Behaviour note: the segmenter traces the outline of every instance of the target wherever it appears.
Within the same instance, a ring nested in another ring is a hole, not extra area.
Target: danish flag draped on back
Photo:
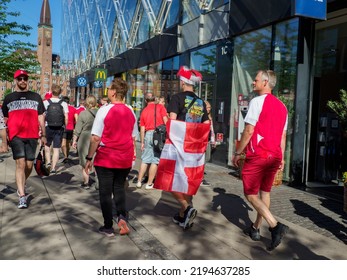
[[[166,142],[161,154],[154,186],[155,188],[171,192],[178,192],[190,195],[195,195],[202,181],[204,173],[205,153],[208,141],[208,136],[210,129],[210,125],[202,123],[190,123],[174,120],[169,120],[166,125],[167,127],[167,137]]]

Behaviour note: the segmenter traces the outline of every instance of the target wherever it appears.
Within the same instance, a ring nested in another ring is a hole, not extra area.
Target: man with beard
[[[5,97],[2,108],[4,119],[7,124],[8,132],[8,136],[13,155],[13,158],[16,162],[16,170],[15,172],[17,188],[17,193],[19,197],[18,209],[28,208],[27,200],[27,196],[25,192],[26,181],[32,172],[33,162],[35,158],[39,135],[39,127],[41,128],[42,134],[41,139],[44,145],[46,142],[46,138],[44,116],[44,107],[43,102],[39,94],[28,90],[28,73],[23,70],[17,70],[14,74],[14,78],[16,82],[16,90]]]

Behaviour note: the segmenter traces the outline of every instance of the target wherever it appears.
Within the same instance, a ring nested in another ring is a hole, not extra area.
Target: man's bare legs
[[[52,164],[52,170],[56,170],[56,166],[58,162],[59,158],[59,156],[60,148],[53,148]]]
[[[68,159],[70,148],[70,140],[67,140],[65,137],[64,139],[63,137],[62,142],[61,148],[64,156],[64,160],[67,159]]]
[[[33,165],[33,161],[28,161],[23,158],[21,158],[16,160],[16,169],[15,174],[16,178],[16,182],[19,196],[25,196],[25,187],[27,178],[29,177],[32,171]]]
[[[190,204],[192,199],[192,197],[184,194],[182,193],[176,192],[172,192],[173,197],[178,201],[181,207],[179,213],[181,217],[184,217],[184,212]]]
[[[257,212],[257,216],[256,220],[253,225],[257,230],[260,226],[262,222],[263,217],[271,228],[275,227],[277,225],[277,221],[272,214],[269,209],[270,205],[270,193],[261,191],[259,195],[246,195],[247,200],[250,202]]]
[[[139,172],[138,177],[137,187],[140,188],[141,188],[141,184],[142,186],[141,182],[147,170],[148,166],[148,164],[141,162],[140,168]]]
[[[51,148],[49,146],[45,145],[45,150],[46,164],[52,163],[51,164],[51,170],[56,170],[56,165],[59,159],[59,154],[60,148],[53,148],[53,152],[52,159],[51,161]]]
[[[157,164],[151,164],[149,168],[148,176],[148,180],[147,185],[149,185],[153,184],[153,182],[157,172],[158,166]]]
[[[180,225],[185,230],[191,227],[195,218],[197,214],[197,210],[191,206],[192,198],[192,196],[181,193],[176,192],[172,192],[173,197],[180,203],[181,207],[179,213],[174,216],[173,218],[173,222]]]

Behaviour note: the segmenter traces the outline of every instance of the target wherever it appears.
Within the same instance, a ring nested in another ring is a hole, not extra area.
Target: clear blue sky
[[[16,17],[15,20],[19,23],[29,25],[32,27],[31,34],[29,37],[23,36],[15,38],[22,41],[31,43],[36,45],[38,37],[38,26],[40,19],[40,14],[43,0],[11,0],[8,6],[8,11],[19,12],[20,16]],[[53,28],[53,41],[52,43],[53,53],[60,54],[60,41],[62,10],[62,0],[49,0],[50,7],[51,13],[51,21]]]

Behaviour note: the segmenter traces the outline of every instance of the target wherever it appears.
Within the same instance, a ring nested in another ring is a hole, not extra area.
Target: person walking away
[[[84,111],[85,110],[86,110],[85,104],[85,100],[83,99],[79,99],[79,102],[77,107],[75,107],[75,122],[77,123],[78,118],[80,113]]]
[[[289,227],[277,221],[270,211],[270,193],[276,172],[279,169],[283,170],[284,164],[283,156],[285,149],[288,114],[287,109],[283,103],[271,93],[276,84],[276,76],[274,72],[270,70],[259,70],[252,84],[254,92],[259,95],[251,100],[245,120],[246,124],[238,147],[232,159],[234,166],[238,167],[238,163],[241,154],[246,148],[246,157],[242,171],[242,178],[245,197],[252,205],[257,212],[257,216],[255,221],[250,227],[245,229],[244,232],[251,237],[252,240],[256,241],[260,240],[260,228],[263,218],[268,222],[272,240],[270,245],[267,249],[271,251],[280,244],[283,237],[287,232]]]
[[[110,103],[109,102],[108,97],[105,97],[105,96],[100,99],[99,107],[106,106]]]
[[[192,207],[192,197],[197,191],[203,178],[203,170],[204,164],[200,165],[201,159],[204,163],[204,154],[206,149],[210,127],[210,123],[204,101],[194,93],[194,86],[198,84],[202,79],[202,75],[198,71],[181,66],[177,74],[180,80],[180,85],[182,92],[176,94],[171,97],[167,110],[170,118],[169,125],[171,124],[170,120],[177,120],[186,122],[188,126],[190,122],[198,125],[193,127],[194,135],[202,135],[198,138],[192,138],[196,145],[202,152],[200,157],[193,161],[198,165],[195,174],[196,177],[192,178],[185,174],[177,174],[177,178],[182,179],[187,186],[188,191],[173,191],[180,186],[169,186],[164,177],[169,175],[163,170],[159,181],[159,176],[161,165],[165,163],[163,156],[166,144],[162,152],[159,164],[158,172],[154,187],[163,190],[170,191],[181,207],[179,211],[173,218],[173,222],[186,229],[190,228],[197,214],[197,210]],[[192,161],[186,162],[184,156],[179,155],[176,159],[184,161],[179,165],[190,164]],[[179,134],[174,136],[184,142],[185,135]],[[175,184],[175,176],[172,184]],[[185,172],[184,169],[180,172]]]
[[[208,117],[210,121],[210,126],[209,141],[205,155],[205,163],[210,160],[211,154],[211,150],[215,148],[216,146],[215,136],[213,124],[213,120],[211,112],[211,105],[206,99],[205,101],[206,108],[208,115]],[[210,186],[210,184],[204,177],[201,184],[201,186]],[[203,173],[206,174],[206,173],[207,172]]]
[[[75,126],[75,107],[69,104],[70,102],[69,97],[65,96],[62,98],[68,105],[68,120],[67,124],[63,133],[62,146],[61,145],[62,151],[64,156],[63,163],[68,163],[69,161],[70,144],[73,137],[73,133]]]
[[[86,157],[88,153],[91,134],[93,124],[97,111],[97,101],[94,95],[89,95],[86,99],[86,110],[80,113],[75,127],[72,146],[76,149],[77,148],[79,159],[79,163],[82,168],[82,172],[83,180],[81,187],[85,189],[89,189],[90,187],[89,172],[85,172],[86,161]]]
[[[114,236],[112,205],[114,203],[116,210],[115,219],[118,225],[120,235],[124,235],[130,232],[127,222],[125,183],[130,170],[131,171],[134,152],[134,144],[133,137],[136,137],[138,130],[134,113],[124,103],[124,99],[128,90],[128,86],[126,82],[120,78],[116,78],[111,83],[108,89],[109,105],[101,107],[98,111],[92,129],[89,151],[86,160],[87,160],[85,170],[87,173],[92,167],[92,160],[95,153],[94,165],[99,181],[99,193],[101,209],[104,221],[104,225],[99,228],[99,232],[109,237]]]
[[[160,155],[153,150],[153,134],[155,127],[166,123],[168,119],[166,110],[164,106],[160,104],[155,104],[155,97],[152,92],[145,95],[145,100],[147,105],[142,111],[140,117],[140,132],[141,150],[142,152],[140,169],[138,179],[136,186],[138,188],[142,188],[142,180],[149,165],[148,176],[148,181],[144,189],[153,189],[153,181],[155,177],[159,160]]]
[[[46,129],[47,141],[45,147],[45,155],[47,168],[50,169],[50,174],[57,174],[56,166],[59,159],[59,155],[62,144],[63,134],[64,130],[67,125],[68,121],[68,104],[63,100],[59,98],[61,91],[61,87],[56,84],[52,84],[52,98],[47,100],[43,101],[46,111],[45,117],[46,119]],[[53,147],[53,154],[51,158],[51,144]]]
[[[7,95],[4,100],[2,108],[4,119],[8,129],[8,135],[10,146],[12,150],[13,158],[16,162],[16,168],[15,172],[17,191],[19,198],[18,208],[21,209],[29,207],[25,190],[26,182],[32,171],[33,166],[33,162],[35,158],[39,135],[39,126],[41,129],[42,133],[41,137],[42,143],[46,144],[46,133],[44,119],[44,113],[45,109],[41,98],[39,94],[28,90],[28,82],[29,76],[27,72],[23,70],[17,70],[14,74],[14,78],[16,83],[16,87],[15,91]]]

